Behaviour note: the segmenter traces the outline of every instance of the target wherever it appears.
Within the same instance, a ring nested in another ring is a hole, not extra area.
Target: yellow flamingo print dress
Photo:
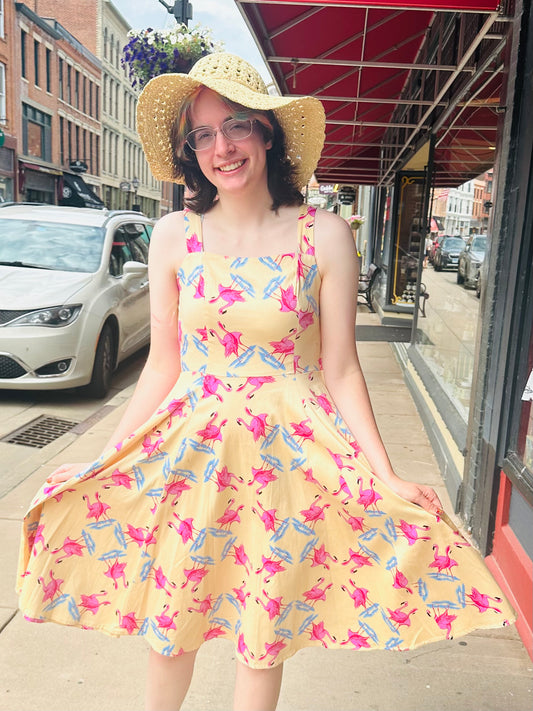
[[[405,650],[481,628],[508,625],[516,616],[475,549],[449,523],[398,497],[372,473],[360,447],[348,430],[324,384],[320,360],[319,293],[321,284],[313,247],[314,209],[304,204],[298,218],[298,251],[273,257],[230,257],[203,251],[201,217],[189,211],[185,215],[188,252],[176,277],[179,290],[179,335],[183,371],[167,398],[144,425],[77,476],[59,485],[44,485],[25,518],[19,573],[20,608],[27,619],[99,630],[112,635],[141,635],[162,655],[179,655],[219,636],[233,640],[239,660],[256,669],[277,665],[305,646],[361,650],[374,649]]]

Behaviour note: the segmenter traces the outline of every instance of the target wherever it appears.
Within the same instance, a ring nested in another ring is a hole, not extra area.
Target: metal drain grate
[[[37,448],[42,448],[49,444],[76,426],[78,422],[50,416],[42,415],[23,426],[3,437],[0,441]]]

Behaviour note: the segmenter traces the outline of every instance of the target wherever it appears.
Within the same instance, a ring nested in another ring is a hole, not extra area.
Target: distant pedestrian
[[[163,74],[147,84],[138,101],[138,127],[149,164],[156,179],[186,183],[191,191],[186,210],[164,216],[154,228],[149,256],[152,332],[149,356],[128,409],[101,457],[89,466],[69,464],[56,469],[33,502],[25,523],[19,581],[21,611],[27,619],[97,629],[112,635],[143,635],[151,646],[145,708],[155,711],[179,709],[189,686],[197,650],[206,641],[219,637],[234,641],[237,664],[234,708],[243,711],[275,709],[285,660],[307,645],[335,649],[407,649],[482,627],[503,626],[515,616],[476,550],[446,520],[433,488],[401,479],[393,470],[377,428],[356,349],[354,333],[359,263],[350,229],[343,218],[303,203],[302,190],[314,173],[324,138],[324,112],[317,98],[270,96],[257,71],[237,56],[221,53],[202,58],[188,74]],[[326,707],[329,688],[317,689]],[[354,686],[367,683],[355,672]]]
[[[431,249],[433,245],[433,241],[430,235],[427,235],[425,239],[425,250],[423,264],[424,269],[428,266],[428,262],[431,254]]]

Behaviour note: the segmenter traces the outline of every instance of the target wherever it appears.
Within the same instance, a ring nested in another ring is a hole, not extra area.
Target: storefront
[[[85,207],[97,209],[101,209],[105,206],[102,201],[80,175],[76,175],[71,173],[63,173],[62,179],[61,196],[59,204],[64,206]]]
[[[2,145],[0,145],[0,201],[8,202],[15,200],[15,169],[16,139],[10,136],[4,134],[4,139]]]
[[[19,161],[19,190],[20,198],[24,201],[51,204],[57,204],[60,193],[60,179],[63,171],[43,165],[23,161]]]

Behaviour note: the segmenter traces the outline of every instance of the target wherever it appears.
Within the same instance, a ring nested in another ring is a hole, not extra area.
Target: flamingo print
[[[274,356],[279,355],[280,357],[278,360],[283,364],[288,356],[294,354],[295,345],[293,341],[290,336],[284,336],[281,340],[277,341],[272,341],[268,344],[273,347],[270,353]]]
[[[199,606],[197,607],[189,607],[188,610],[189,613],[194,612],[200,613],[204,616],[213,608],[212,594],[208,594],[203,600],[193,597],[193,602]]]
[[[168,482],[164,485],[164,489],[165,493],[162,499],[161,498],[161,503],[165,503],[170,496],[174,497],[173,498],[170,505],[175,506],[178,501],[183,493],[191,489],[191,486],[188,484],[186,479],[182,478]]]
[[[351,515],[349,512],[344,509],[338,512],[339,516],[349,524],[353,532],[357,532],[358,531],[363,532],[365,528],[364,521],[363,517]]]
[[[172,521],[168,521],[168,526],[175,529],[181,537],[184,544],[193,539],[193,535],[198,533],[193,524],[193,518],[189,517],[182,520],[179,515],[174,512],[173,517],[178,521],[178,525]]]
[[[372,559],[367,555],[363,553],[351,550],[353,549],[349,547],[349,558],[341,564],[344,565],[354,564],[354,568],[351,568],[350,572],[354,573],[360,568],[366,566],[372,566],[373,564]]]
[[[155,615],[159,629],[163,630],[166,636],[168,636],[168,632],[172,629],[176,630],[176,626],[174,620],[178,615],[180,611],[176,611],[170,616],[166,614],[169,608],[169,604],[168,603],[164,605],[161,615]]]
[[[308,590],[302,593],[306,603],[314,605],[318,601],[326,601],[326,592],[333,586],[333,582],[323,588],[320,587],[321,584],[325,582],[325,578],[322,577],[318,579],[317,583]]]
[[[276,525],[280,525],[281,521],[276,515],[276,509],[265,509],[258,499],[256,503],[259,511],[254,507],[252,507],[252,512],[260,517],[261,521],[262,521],[266,531],[276,532]]]
[[[241,391],[248,385],[253,386],[246,396],[246,399],[251,399],[254,395],[262,386],[266,384],[275,382],[275,378],[271,376],[254,376],[250,377],[247,377],[245,383],[237,388],[237,392]]]
[[[323,647],[328,648],[324,638],[328,638],[332,643],[336,643],[336,638],[333,636],[325,629],[323,620],[318,623],[311,623],[311,629],[306,628],[310,635],[309,640],[320,641]]]
[[[447,546],[444,555],[438,555],[439,548],[437,544],[433,545],[434,555],[434,560],[430,563],[428,567],[437,569],[440,574],[445,571],[451,575],[453,575],[452,568],[458,565],[457,561],[450,557],[449,552],[450,554],[451,546],[449,545]]]
[[[81,498],[86,501],[87,505],[88,511],[86,518],[89,519],[94,518],[98,522],[101,518],[108,519],[107,511],[110,509],[110,506],[102,501],[100,499],[98,491],[95,491],[95,502],[91,504],[89,497],[85,495]]]
[[[311,567],[322,566],[329,571],[330,567],[327,563],[328,558],[333,562],[337,562],[337,558],[326,551],[324,542],[320,547],[313,548],[313,552],[307,556],[307,559],[311,560]]]
[[[491,597],[478,591],[475,587],[472,586],[471,593],[466,595],[470,600],[472,605],[475,605],[481,614],[491,609],[498,613],[501,613],[501,609],[490,605],[490,601],[501,603],[501,597]]]
[[[265,643],[265,653],[257,659],[262,660],[268,657],[273,657],[269,662],[269,666],[272,666],[281,652],[286,646],[285,642],[281,639],[276,641],[272,643]]]
[[[218,425],[213,424],[218,417],[218,413],[216,411],[211,417],[206,427],[196,432],[201,438],[201,443],[209,442],[222,441],[221,428],[227,423],[227,419],[225,419]]]
[[[243,478],[231,473],[228,469],[226,465],[220,470],[215,470],[215,478],[211,477],[211,480],[216,481],[217,487],[217,492],[223,491],[227,488],[231,488],[232,490],[237,491],[238,487],[231,483],[232,479],[239,483],[243,483]]]
[[[249,558],[244,549],[244,544],[240,544],[242,545],[236,546],[234,545],[231,554],[235,560],[236,564],[244,567],[247,573],[250,573],[251,566]]]
[[[446,630],[446,639],[451,639],[452,623],[457,619],[457,615],[450,614],[447,608],[442,612],[438,612],[438,608],[434,608],[433,610],[428,610],[427,613],[429,617],[433,616],[436,623],[440,629]]]
[[[248,483],[249,487],[255,483],[260,485],[258,487],[255,494],[260,495],[265,487],[272,482],[277,480],[278,478],[273,472],[273,468],[267,469],[257,469],[252,466],[252,473],[253,477]]]
[[[240,633],[237,640],[237,649],[238,653],[242,656],[246,663],[248,663],[248,657],[253,658],[254,655],[250,653],[250,651],[247,646],[244,640],[244,634]]]
[[[328,448],[326,448],[340,472],[343,469],[354,470],[354,467],[349,464],[343,463],[343,458],[351,459],[351,454],[343,455],[339,453],[334,452]]]
[[[314,501],[308,509],[301,510],[299,513],[303,516],[305,524],[311,524],[313,528],[319,520],[325,520],[325,511],[331,504],[327,503],[322,506],[318,506],[318,501],[320,501],[322,497],[317,494]]]
[[[149,458],[153,455],[161,452],[160,446],[163,444],[164,440],[161,435],[161,431],[158,430],[154,433],[159,436],[152,442],[152,435],[150,434],[145,435],[142,442],[142,450]]]
[[[118,591],[118,581],[122,580],[124,588],[128,587],[125,575],[126,563],[119,563],[118,558],[112,563],[108,562],[110,561],[105,561],[108,567],[104,574],[105,576],[109,578],[113,581],[114,589]]]
[[[246,610],[246,603],[247,599],[252,594],[248,591],[244,593],[244,588],[246,587],[246,583],[244,580],[242,584],[239,588],[234,587],[232,590],[234,593],[236,598],[242,607]]]
[[[116,614],[118,615],[120,627],[126,630],[129,635],[133,634],[133,632],[139,629],[139,620],[137,619],[134,611],[128,613],[124,615],[117,609]]]
[[[254,415],[250,409],[246,406],[245,411],[251,419],[249,423],[247,423],[241,418],[237,418],[236,422],[240,425],[244,425],[253,435],[254,443],[261,437],[265,437],[268,429],[273,429],[267,425],[267,413],[262,413],[258,415]]]
[[[42,602],[44,603],[48,600],[53,601],[55,596],[61,594],[61,586],[64,582],[64,580],[57,578],[55,578],[52,569],[49,572],[50,581],[46,583],[43,577],[38,577],[37,581],[42,587],[43,591],[43,595]]]
[[[370,648],[370,644],[368,642],[369,638],[364,636],[357,632],[355,632],[348,628],[348,638],[339,644],[344,645],[351,644],[357,649],[366,648]]]
[[[400,524],[397,526],[408,542],[409,546],[413,545],[417,540],[431,540],[430,536],[418,536],[418,530],[423,531],[431,530],[427,524],[423,526],[417,526],[413,524],[409,524],[404,520],[400,518]]]
[[[269,582],[270,578],[276,574],[286,570],[282,563],[271,558],[267,558],[262,554],[262,567],[256,570],[256,574],[259,574],[266,570],[267,575],[264,579],[265,584]]]
[[[406,626],[410,626],[411,624],[410,616],[416,612],[418,608],[414,608],[408,611],[403,610],[409,604],[405,600],[400,606],[394,610],[387,608],[389,615],[389,619],[396,625],[398,630],[402,625]]]
[[[102,477],[101,481],[111,480],[112,484],[104,485],[103,488],[108,489],[112,486],[119,487],[117,486],[122,486],[127,489],[131,491],[131,484],[134,478],[128,474],[120,471],[120,469],[116,468],[109,477]]]
[[[79,604],[78,602],[79,607],[83,608],[82,615],[84,611],[85,612],[90,612],[94,615],[97,613],[101,606],[109,605],[111,604],[109,600],[99,600],[99,596],[100,597],[107,595],[107,591],[102,591],[100,592],[87,595],[83,594],[81,596]]]
[[[344,494],[344,498],[343,498],[341,503],[346,506],[347,502],[354,497],[346,481],[342,475],[339,478],[339,488],[331,493],[335,496],[342,494],[340,493]]]
[[[230,507],[235,503],[235,499],[233,498],[228,501],[228,505],[224,512],[222,516],[217,519],[216,518],[216,522],[221,524],[221,528],[227,526],[229,531],[232,524],[241,522],[239,512],[244,508],[244,504],[235,509]]]
[[[246,350],[246,346],[242,342],[242,333],[237,331],[228,331],[223,324],[219,320],[218,326],[222,331],[225,334],[221,337],[218,332],[214,330],[210,330],[211,336],[215,337],[224,348],[225,359],[231,356],[239,357],[239,349]]]
[[[210,299],[208,303],[215,303],[220,300],[225,302],[218,310],[218,314],[225,314],[228,308],[239,302],[244,302],[244,298],[242,295],[243,291],[233,288],[233,283],[228,287],[226,287],[221,284],[218,285],[218,296]]]
[[[293,430],[293,437],[298,441],[299,439],[299,446],[302,446],[305,441],[308,440],[313,442],[315,441],[313,429],[306,424],[312,420],[308,418],[298,423],[291,422],[290,424]]]
[[[350,583],[354,589],[350,592],[346,586],[341,586],[341,588],[345,593],[346,591],[352,600],[353,600],[355,608],[362,607],[366,609],[366,607],[368,600],[368,589],[360,587],[357,587],[354,581],[350,579]]]
[[[39,542],[42,546],[42,550],[46,550],[47,546],[46,547],[45,540],[43,534],[44,528],[44,524],[39,524],[36,529],[29,534],[28,543],[29,547],[32,551],[32,553],[35,557],[37,554],[37,545]]]
[[[371,477],[369,482],[370,488],[366,489],[362,489],[363,483],[362,477],[356,480],[359,485],[359,494],[358,503],[362,505],[366,512],[369,508],[374,511],[379,511],[377,504],[378,500],[382,500],[382,495],[375,491],[373,487],[374,483],[374,479]]]
[[[218,626],[211,628],[204,633],[203,638],[204,636],[204,641],[208,641],[208,640],[217,638],[218,637],[223,636],[227,633],[219,624]]]
[[[186,398],[177,399],[173,398],[164,409],[158,410],[158,415],[164,412],[168,413],[168,420],[167,429],[172,428],[173,418],[176,417],[182,418],[186,416],[184,410],[187,402]],[[162,440],[158,443],[161,444]]]
[[[166,575],[165,575],[161,566],[157,566],[159,567],[156,569],[152,567],[147,577],[154,580],[156,590],[162,590],[168,597],[172,596],[171,590],[175,590],[177,586],[175,583],[169,581]]]
[[[67,536],[64,540],[62,546],[51,550],[52,554],[56,554],[63,550],[64,555],[56,559],[55,563],[60,563],[66,558],[73,556],[83,557],[83,551],[86,547],[79,542],[83,540],[83,536],[75,540]]]
[[[222,380],[213,375],[208,374],[203,376],[202,385],[202,397],[205,398],[214,395],[218,401],[222,402],[222,397],[217,393],[218,388],[221,388],[227,392],[231,391],[231,385],[225,385]]]
[[[259,597],[256,597],[256,603],[262,606],[269,616],[269,620],[272,620],[280,616],[283,607],[282,602],[282,596],[276,597],[270,597],[267,592],[264,588],[262,591],[263,594],[267,599],[266,605]]]
[[[407,593],[413,594],[413,590],[408,586],[408,580],[406,576],[397,568],[394,573],[393,587],[399,589],[405,589]]]
[[[193,566],[193,568],[182,570],[185,576],[185,580],[181,586],[182,589],[187,587],[190,582],[192,585],[192,592],[196,592],[200,583],[203,579],[209,572],[206,567],[199,567]]]

